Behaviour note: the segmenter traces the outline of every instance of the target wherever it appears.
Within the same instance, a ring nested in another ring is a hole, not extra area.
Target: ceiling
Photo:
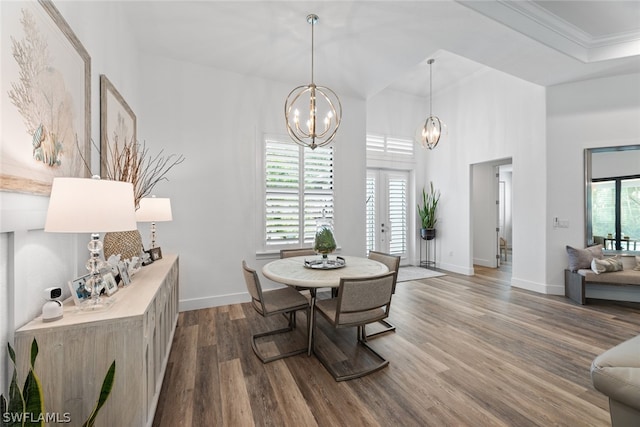
[[[420,96],[428,96],[429,72],[426,60],[433,57],[433,88],[435,93],[488,66],[539,85],[548,86],[578,80],[640,72],[640,1],[462,1],[440,0],[388,1],[228,1],[133,1],[121,3],[122,12],[128,21],[140,48],[146,52],[229,71],[288,83],[307,84],[311,78],[311,26],[305,21],[308,13],[315,13],[321,18],[315,28],[315,83],[330,87],[338,93],[367,99],[386,87]]]

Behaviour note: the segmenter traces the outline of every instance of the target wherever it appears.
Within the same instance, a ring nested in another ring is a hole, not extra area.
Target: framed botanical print
[[[50,194],[53,178],[59,176],[90,177],[91,133],[91,65],[90,56],[65,20],[50,0],[38,1],[3,2],[2,9],[3,18],[2,35],[1,123],[0,160],[0,190],[45,195]]]
[[[111,82],[105,75],[100,75],[100,120],[101,132],[100,155],[100,173],[102,178],[111,178],[119,176],[117,172],[119,161],[125,155],[125,150],[132,149],[137,149],[136,131],[136,116],[123,97]]]

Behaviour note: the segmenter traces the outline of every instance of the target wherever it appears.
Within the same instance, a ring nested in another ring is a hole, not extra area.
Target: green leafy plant
[[[328,227],[321,227],[316,233],[315,239],[314,250],[319,253],[323,254],[327,254],[333,252],[337,247],[336,241],[330,228]]]
[[[7,427],[44,426],[45,417],[44,400],[42,387],[34,369],[39,349],[35,337],[32,342],[30,356],[30,367],[22,389],[18,386],[17,375],[16,354],[11,345],[7,343],[9,356],[14,366],[14,370],[7,400],[4,395],[0,395],[0,426]],[[107,400],[112,389],[115,377],[116,363],[114,359],[103,381],[98,399],[89,417],[81,426],[85,427],[93,427],[100,410]]]
[[[111,365],[103,381],[103,382],[98,400],[88,419],[83,423],[82,427],[93,427],[97,416],[99,411],[102,407],[108,398],[110,394],[114,382],[116,365],[115,359]]]
[[[418,213],[421,219],[422,228],[427,229],[434,229],[437,221],[436,211],[440,197],[440,190],[434,190],[433,181],[430,184],[430,190],[428,194],[423,187],[422,193],[423,197],[423,206],[417,205]]]
[[[17,378],[16,355],[11,345],[7,343],[9,356],[14,366],[14,370],[9,390],[8,400],[2,395],[0,395],[0,415],[2,418],[2,426],[12,427],[17,426],[44,426],[44,401],[40,382],[34,370],[35,361],[38,354],[38,346],[35,337],[32,342],[30,356],[30,368],[21,391]]]

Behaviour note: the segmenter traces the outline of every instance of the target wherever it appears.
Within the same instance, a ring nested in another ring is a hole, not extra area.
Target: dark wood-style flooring
[[[371,340],[369,344],[391,362],[388,367],[360,379],[336,383],[315,356],[300,355],[263,365],[252,352],[249,334],[284,325],[282,316],[264,319],[247,304],[238,304],[181,313],[153,425],[158,427],[193,426],[551,426],[610,426],[607,398],[592,388],[590,377],[590,365],[594,357],[611,347],[640,333],[640,311],[637,305],[597,301],[585,306],[575,305],[563,297],[542,295],[511,288],[505,271],[476,267],[476,276],[470,277],[448,273],[442,277],[398,283],[392,303],[390,321],[398,328],[396,332]],[[302,313],[298,316],[299,328],[289,343],[282,335],[276,345],[303,345],[305,319]]]

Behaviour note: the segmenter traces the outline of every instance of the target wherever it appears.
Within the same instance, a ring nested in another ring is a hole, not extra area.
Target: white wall
[[[485,67],[479,72],[461,81],[457,86],[433,94],[433,112],[448,125],[448,136],[433,150],[418,149],[415,194],[431,181],[442,193],[439,206],[437,255],[439,267],[464,274],[473,274],[473,265],[471,195],[471,165],[511,157],[513,165],[513,235],[514,259],[512,285],[547,293],[544,251],[538,250],[544,242],[546,203],[545,95],[544,88]],[[399,94],[386,90],[368,100],[367,129],[414,135],[417,124],[427,115],[428,100]],[[402,126],[392,124],[397,119]]]
[[[547,281],[551,286],[564,287],[564,272],[567,264],[566,246],[583,247],[585,242],[584,229],[584,187],[583,150],[587,148],[640,144],[640,73],[610,78],[597,79],[551,87],[547,88],[547,128],[546,143],[548,148],[547,165],[547,183],[548,193],[546,262],[547,266]],[[569,221],[569,228],[555,228],[549,219],[556,216]],[[514,167],[514,181],[516,173]]]
[[[142,71],[144,78],[140,87],[145,115],[139,121],[139,134],[154,151],[164,149],[166,153],[182,153],[187,160],[170,172],[169,181],[160,183],[155,194],[172,198],[173,221],[158,224],[158,241],[163,250],[180,253],[181,273],[181,310],[192,309],[249,300],[240,267],[243,259],[259,271],[262,265],[276,254],[258,256],[261,235],[262,177],[260,166],[262,158],[262,137],[264,133],[286,134],[283,116],[284,101],[291,88],[299,82],[286,85],[154,56],[144,56]],[[344,254],[364,255],[365,239],[364,211],[365,207],[365,101],[341,97],[343,108],[343,121],[335,140],[335,221],[336,235]],[[149,238],[143,231],[143,242]]]

